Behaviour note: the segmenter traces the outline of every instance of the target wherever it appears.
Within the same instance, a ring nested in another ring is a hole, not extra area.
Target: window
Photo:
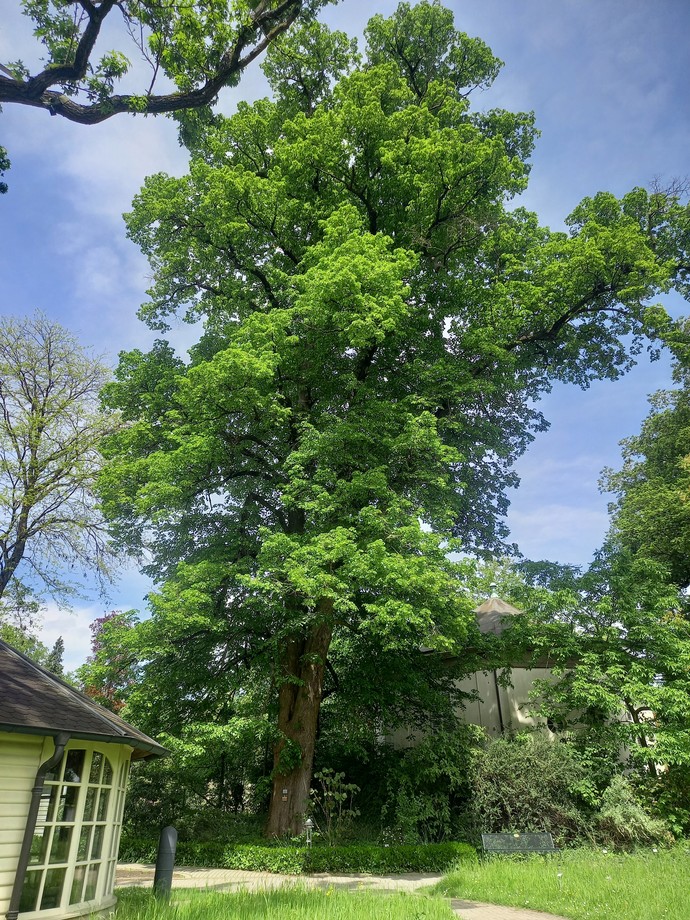
[[[128,766],[127,762],[115,764],[119,776],[114,775],[113,761],[104,751],[75,748],[67,751],[58,765],[46,775],[19,909],[20,913],[42,911],[92,901],[112,891]]]

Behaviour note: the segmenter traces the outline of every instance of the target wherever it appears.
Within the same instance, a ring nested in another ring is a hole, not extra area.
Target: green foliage
[[[464,817],[471,791],[470,784],[471,765],[482,737],[481,730],[472,726],[461,726],[450,732],[437,732],[414,740],[412,746],[404,750],[396,767],[389,772],[387,788],[387,797],[382,810],[385,836],[405,843],[430,842],[451,839],[465,834]]]
[[[690,584],[690,541],[690,513],[687,498],[690,482],[690,379],[683,365],[678,363],[676,372],[679,388],[657,393],[651,398],[652,409],[639,434],[623,441],[623,466],[618,472],[605,471],[606,490],[616,494],[617,499],[613,507],[612,531],[615,538],[642,559],[649,559],[666,568],[672,581],[682,586]]]
[[[575,733],[576,741],[604,771],[593,777],[601,789],[607,783],[622,748],[628,747],[631,767],[655,774],[655,763],[684,764],[690,757],[690,624],[687,617],[687,599],[670,580],[665,566],[632,553],[626,546],[608,543],[585,574],[556,568],[533,569],[529,578],[536,583],[543,577],[546,588],[537,587],[524,592],[524,600],[533,617],[531,629],[536,657],[547,653],[559,680],[535,683],[534,710]]]
[[[45,667],[57,676],[62,677],[64,673],[63,658],[65,646],[61,635],[55,642],[47,657]]]
[[[178,844],[176,861],[180,865],[216,866],[228,869],[293,874],[328,872],[354,873],[363,872],[375,874],[414,872],[441,872],[460,862],[471,862],[477,859],[474,847],[461,843],[443,843],[423,845],[398,845],[380,846],[370,845],[294,847],[257,845],[226,845],[209,842],[199,843],[183,841]],[[154,862],[158,843],[148,840],[123,836],[120,848],[120,860],[124,862]]]
[[[637,780],[636,791],[646,810],[663,820],[676,838],[690,838],[690,769],[685,765],[672,765],[665,769],[652,781],[647,777]]]
[[[551,832],[557,844],[588,836],[589,818],[596,794],[587,772],[570,745],[553,742],[545,733],[518,735],[515,739],[496,739],[477,754],[471,777],[472,787],[471,807],[475,814],[478,831],[489,832],[540,831]]]
[[[311,770],[321,700],[340,697],[362,713],[380,686],[383,693],[367,726],[401,724],[406,706],[408,724],[453,723],[438,702],[475,656],[462,654],[476,640],[469,587],[475,582],[473,562],[449,560],[449,550],[488,553],[503,546],[507,488],[514,483],[513,462],[545,423],[534,404],[556,379],[586,386],[597,377],[617,378],[630,367],[640,346],[673,325],[650,301],[679,281],[687,240],[671,233],[688,212],[676,194],[661,202],[639,189],[620,199],[604,193],[582,202],[570,217],[568,233],[553,233],[511,200],[526,188],[534,131],[531,115],[500,112],[470,113],[469,89],[490,84],[500,65],[483,43],[455,30],[451,14],[437,3],[423,2],[371,20],[361,64],[351,42],[320,27],[306,27],[281,40],[266,64],[277,98],[239,106],[234,116],[195,123],[189,176],[149,178],[127,218],[128,233],[150,260],[154,277],[142,317],[162,331],[175,313],[204,326],[185,362],[165,343],[123,356],[104,403],[121,411],[127,424],[104,444],[109,464],[101,479],[103,503],[121,547],[150,553],[148,570],[161,585],[151,598],[152,618],[135,631],[138,659],[146,662],[143,685],[131,702],[132,711],[155,713],[176,738],[186,722],[225,723],[248,698],[273,730],[271,833],[281,836],[300,822],[309,778],[302,776],[284,809],[277,788]],[[206,49],[195,21],[165,55],[189,54],[188,79],[196,79]],[[457,657],[457,670],[411,665],[421,647]],[[377,678],[373,682],[348,680],[348,670]]]
[[[671,843],[672,838],[665,823],[648,815],[638,800],[630,783],[622,776],[618,775],[613,778],[611,783],[602,795],[600,810],[596,817],[596,824],[598,836],[603,843],[620,847],[631,847],[656,843]]]
[[[195,839],[237,839],[236,833],[255,840],[257,834],[256,809],[263,807],[266,794],[266,753],[271,737],[271,729],[266,720],[229,715],[225,724],[196,723],[186,726],[179,737],[163,733],[157,739],[171,752],[169,757],[133,768],[130,781],[130,793],[125,813],[125,824],[133,834],[147,833],[153,812],[160,827],[171,823],[180,829],[180,840]]]
[[[9,170],[11,163],[5,147],[0,146],[0,177],[4,176],[7,170]],[[0,194],[4,194],[8,192],[8,187],[5,181],[0,180]]]
[[[76,672],[85,693],[97,702],[116,713],[121,711],[138,675],[139,670],[138,663],[128,647],[131,637],[131,633],[139,620],[136,611],[113,611],[95,620],[90,624],[92,652],[85,663]]]
[[[43,50],[42,65],[27,66],[21,61],[10,62],[0,87],[0,101],[40,107],[83,124],[95,124],[117,113],[139,111],[149,114],[183,113],[213,105],[221,88],[237,84],[244,68],[299,18],[307,22],[323,4],[322,0],[252,3],[245,0],[209,0],[182,4],[176,1],[129,0],[74,4],[63,0],[22,0],[23,12],[32,23],[37,49]],[[133,76],[140,82],[138,95],[118,92],[120,84],[128,74],[134,58],[139,62]],[[104,37],[117,47],[102,50]],[[167,79],[173,87],[159,87]]]
[[[359,810],[353,806],[354,797],[360,791],[360,787],[353,783],[344,782],[345,773],[335,771],[331,768],[324,768],[314,773],[310,793],[311,803],[310,814],[322,839],[330,846],[334,846],[340,841],[355,817],[359,815]]]

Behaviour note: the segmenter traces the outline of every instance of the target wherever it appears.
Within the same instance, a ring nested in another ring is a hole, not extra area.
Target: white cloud
[[[593,552],[602,542],[608,526],[608,516],[605,511],[562,503],[544,504],[532,510],[514,511],[511,516],[511,538],[515,540],[524,556],[529,559],[546,559],[563,562],[583,563],[590,559]]]
[[[66,670],[71,671],[84,663],[91,650],[91,633],[89,629],[90,624],[98,617],[103,615],[103,608],[96,605],[76,606],[68,612],[51,602],[44,607],[44,620],[40,638],[45,645],[51,648],[61,635],[65,644],[65,650],[63,662]]]

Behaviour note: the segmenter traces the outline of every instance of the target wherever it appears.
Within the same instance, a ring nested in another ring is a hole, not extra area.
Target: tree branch
[[[103,21],[112,8],[118,5],[117,0],[103,0],[98,6],[85,1],[81,3],[89,18],[89,22],[81,38],[72,64],[46,67],[43,71],[26,80],[0,74],[0,103],[14,103],[41,108],[74,122],[88,125],[97,124],[121,113],[162,114],[204,107],[214,101],[220,90],[266,49],[271,42],[290,27],[301,10],[303,0],[285,0],[274,9],[266,9],[265,4],[260,4],[255,10],[249,23],[239,29],[235,42],[222,56],[217,68],[201,87],[188,91],[145,96],[115,94],[90,104],[83,104],[51,87],[81,79],[88,68],[89,58],[99,34]],[[264,36],[254,47],[248,48],[260,32]]]

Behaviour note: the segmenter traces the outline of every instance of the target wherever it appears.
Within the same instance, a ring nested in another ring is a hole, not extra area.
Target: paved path
[[[229,891],[243,889],[255,891],[281,887],[287,884],[302,884],[310,887],[331,888],[346,890],[404,891],[411,892],[435,884],[443,877],[439,874],[416,873],[377,876],[361,874],[335,875],[325,873],[295,876],[237,870],[183,867],[174,869],[172,888],[204,888]],[[451,899],[451,907],[460,920],[565,920],[551,914],[457,899]],[[140,886],[149,887],[153,885],[154,866],[141,864],[121,864],[117,866],[116,887]]]

